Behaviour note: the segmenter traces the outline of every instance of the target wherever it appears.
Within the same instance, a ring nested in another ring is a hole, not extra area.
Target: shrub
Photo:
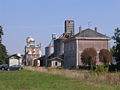
[[[97,53],[95,49],[93,48],[87,48],[84,50],[83,51],[81,55],[81,59],[83,64],[91,67],[91,70],[95,64],[96,66],[96,59]]]
[[[99,74],[103,74],[108,73],[108,69],[110,68],[103,66],[105,65],[98,65],[100,66],[96,66],[95,72],[97,72]]]
[[[99,60],[103,63],[105,64],[103,65],[109,65],[112,61],[112,56],[110,51],[106,49],[101,49],[99,55]]]

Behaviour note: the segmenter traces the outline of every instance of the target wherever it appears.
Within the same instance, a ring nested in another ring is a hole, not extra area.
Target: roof
[[[58,38],[58,39],[62,40],[66,40],[67,38],[63,36]]]
[[[8,58],[14,57],[21,58],[21,56],[19,56],[16,54],[9,56]]]
[[[37,60],[45,60],[45,56],[46,55],[42,56],[36,59]]]
[[[75,21],[73,20],[64,20],[67,21]]]
[[[54,61],[52,60],[60,61],[64,61],[64,60],[58,57],[55,57],[48,60],[49,61]]]
[[[88,28],[84,30],[77,34],[73,36],[73,38],[77,37],[81,37],[81,39],[86,37],[89,38],[100,38],[107,39],[111,39],[111,38],[96,31]]]

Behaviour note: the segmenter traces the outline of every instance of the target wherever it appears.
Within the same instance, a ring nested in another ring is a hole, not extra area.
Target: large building
[[[84,64],[81,61],[81,53],[87,48],[94,48],[97,52],[97,53],[96,60],[97,58],[96,64],[98,65],[102,63],[99,60],[99,53],[101,49],[108,49],[109,51],[109,43],[108,41],[112,38],[109,38],[109,37],[98,32],[96,26],[94,30],[90,29],[90,28],[83,30],[82,31],[82,27],[79,27],[79,33],[75,34],[74,33],[74,21],[72,20],[65,20],[65,30],[63,34],[59,37],[54,39],[52,39],[52,45],[51,42],[47,48],[46,46],[46,66],[55,67],[59,66],[63,66],[64,64],[64,67],[69,68],[80,68],[78,67]]]
[[[98,32],[96,27],[95,26],[95,30],[92,30],[88,28],[89,29],[82,30],[81,26],[79,29],[79,33],[70,38],[69,37],[66,41],[65,39],[64,46],[64,66],[67,68],[77,68],[82,65],[83,65],[81,61],[81,53],[82,53],[84,49],[88,48],[92,48],[96,49],[97,53],[97,60],[96,64],[102,64],[99,61],[99,51],[102,49],[108,49],[109,51],[109,42],[107,42],[111,39],[109,37]]]
[[[28,37],[26,40],[27,45],[25,47],[25,65],[31,65],[29,66],[33,65],[32,66],[34,65],[34,60],[40,57],[41,57],[41,44],[37,45],[35,45],[35,41],[32,37]]]
[[[53,39],[52,40],[53,43],[51,44],[47,47],[46,48],[46,62],[47,66],[52,66],[50,67],[59,66],[63,66],[64,58],[64,41],[68,38],[72,37],[74,34],[74,21],[72,20],[65,20],[65,31],[64,32],[60,37]]]

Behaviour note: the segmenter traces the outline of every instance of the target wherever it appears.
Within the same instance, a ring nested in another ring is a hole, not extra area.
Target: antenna
[[[88,27],[89,29],[91,25],[92,27],[91,23],[93,22],[89,21],[88,23]]]

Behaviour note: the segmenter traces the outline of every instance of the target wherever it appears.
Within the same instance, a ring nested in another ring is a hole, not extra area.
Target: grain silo
[[[55,57],[57,57],[64,54],[64,42],[67,38],[66,39],[63,35],[62,37],[60,37],[54,41],[54,53]]]
[[[56,33],[52,34],[52,39],[50,43],[46,48],[45,46],[45,51],[46,61],[46,65],[47,67],[47,63],[48,57],[54,53],[54,41],[56,38],[56,34],[54,34]]]
[[[33,65],[33,61],[38,58],[41,57],[41,45],[35,45],[35,39],[31,37],[28,37],[26,40],[27,45],[25,47],[25,65],[33,66],[31,65]]]

